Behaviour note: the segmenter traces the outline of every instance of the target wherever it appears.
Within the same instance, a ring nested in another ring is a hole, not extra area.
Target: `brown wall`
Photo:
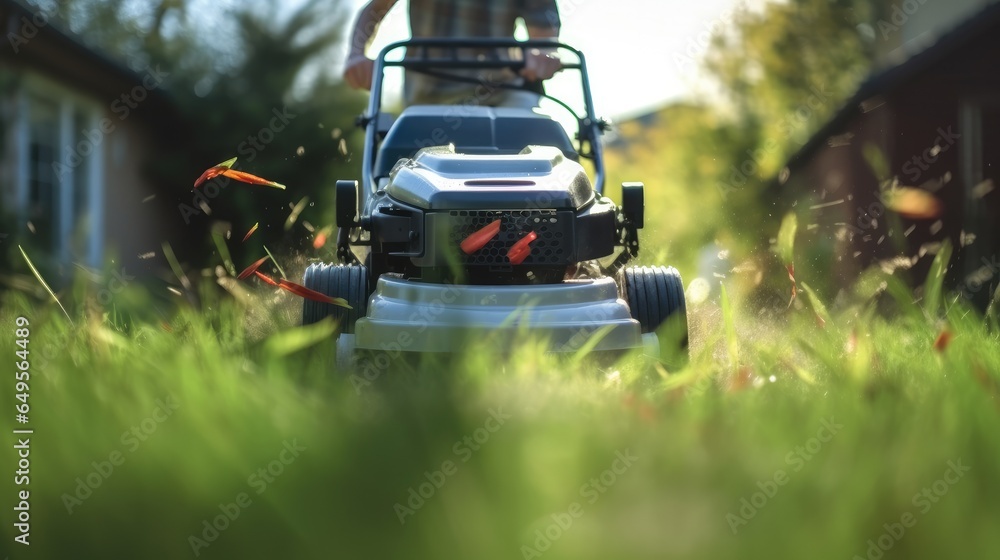
[[[949,279],[956,287],[964,281],[965,260],[978,261],[981,254],[993,255],[1000,251],[1000,242],[994,230],[978,231],[966,211],[967,178],[960,163],[967,150],[962,137],[949,145],[940,131],[966,135],[959,118],[962,100],[977,98],[1000,100],[1000,73],[996,64],[1000,59],[1000,33],[987,33],[958,51],[933,61],[905,80],[887,86],[881,95],[869,100],[834,137],[842,141],[850,134],[849,144],[836,147],[825,144],[791,169],[785,193],[807,207],[844,198],[844,204],[808,211],[800,206],[800,217],[805,212],[816,227],[804,232],[805,239],[817,247],[827,247],[832,258],[831,271],[839,285],[846,285],[861,270],[881,260],[901,255],[919,256],[922,245],[949,239],[956,251]],[[875,146],[886,156],[890,177],[896,177],[902,186],[920,186],[936,193],[945,206],[940,225],[936,220],[905,220],[894,214],[881,217],[866,216],[858,209],[879,209],[876,193],[880,182],[864,156],[866,145]],[[993,113],[988,113],[988,122],[984,124],[985,156],[983,168],[986,178],[997,180],[998,170],[990,164],[1000,158]],[[914,267],[911,277],[922,281],[932,257],[925,254]],[[959,251],[962,230],[979,234],[972,246]],[[998,210],[999,193],[994,192],[980,201],[981,206]],[[935,155],[929,151],[938,140],[940,151]],[[901,234],[916,225],[904,242]],[[854,231],[853,240],[845,231]]]

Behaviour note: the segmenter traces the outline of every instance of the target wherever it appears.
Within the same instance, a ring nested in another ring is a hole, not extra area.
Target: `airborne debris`
[[[298,284],[283,279],[277,281],[270,277],[254,269],[253,274],[266,283],[284,290],[306,299],[338,306],[348,309],[353,309],[344,298],[339,298],[331,297]]]
[[[265,262],[271,257],[269,255],[259,259],[253,263],[241,272],[236,278],[242,280],[247,278],[253,274]]]
[[[247,184],[268,186],[284,190],[286,187],[282,184],[272,181],[267,180],[252,174],[236,170],[232,168],[238,158],[234,157],[208,169],[195,181],[194,188],[197,188],[206,182],[219,176],[224,176]]]
[[[843,199],[838,199],[838,200],[810,206],[810,210],[815,210],[830,207],[841,204],[846,201]]]
[[[306,208],[309,200],[309,196],[306,196],[293,206],[291,212],[287,218],[284,227],[285,231],[289,231],[297,220],[302,211]]]
[[[885,191],[885,206],[906,218],[915,219],[930,219],[939,217],[943,210],[941,202],[932,194],[922,189],[911,187],[896,187]]]
[[[971,189],[971,194],[973,198],[978,199],[982,198],[994,190],[995,186],[991,178],[978,184]]]
[[[313,248],[318,249],[322,248],[326,243],[333,230],[334,225],[328,225],[320,230],[316,233],[313,242]]]
[[[943,329],[937,337],[933,345],[934,350],[940,353],[944,352],[948,346],[953,337],[952,333],[946,329]]]
[[[259,222],[257,222],[250,228],[243,238],[242,241],[244,243],[256,232],[259,226]]]

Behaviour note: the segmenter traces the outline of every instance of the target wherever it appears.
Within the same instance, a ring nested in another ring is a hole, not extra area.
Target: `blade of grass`
[[[820,318],[824,325],[833,325],[830,315],[825,305],[815,292],[804,282],[799,282],[806,293],[811,306],[818,317]]]
[[[889,166],[887,162],[886,157],[882,150],[874,144],[870,143],[866,143],[862,149],[862,155],[876,177],[881,181],[887,180],[889,174]]]
[[[229,252],[222,235],[217,231],[213,231],[212,236],[213,242],[214,242],[225,267],[231,276],[235,276],[237,274]]]
[[[305,208],[309,201],[309,197],[305,195],[299,202],[295,204],[287,218],[284,225],[284,230],[287,231],[291,230],[291,229],[301,213]]]
[[[162,246],[163,252],[173,272],[181,284],[186,290],[190,291],[192,287],[190,281],[180,266],[173,251],[171,246],[165,242]]]
[[[797,215],[793,212],[788,212],[783,219],[778,232],[775,250],[779,257],[786,266],[790,265],[794,263],[794,244],[797,231]]]
[[[724,284],[720,284],[721,290],[721,304],[723,316],[725,337],[730,364],[735,367],[738,363],[739,357],[739,342],[736,333],[734,312],[729,300],[726,289]]]
[[[61,303],[57,296],[45,281],[28,256],[22,247],[19,244],[18,247],[25,261],[36,278],[52,298],[57,304],[72,325],[73,322],[67,311]]]
[[[575,352],[571,361],[571,365],[575,367],[579,365],[615,327],[614,325],[606,325],[601,327],[591,334],[587,341]]]
[[[331,340],[338,327],[337,323],[328,318],[312,325],[288,329],[270,336],[264,343],[265,352],[276,357],[286,356],[322,342]]]
[[[1000,329],[1000,322],[998,322],[997,311],[997,304],[1000,299],[1000,285],[998,285],[993,294],[987,307],[985,315],[987,321],[994,330]]]
[[[936,317],[942,304],[943,284],[948,265],[952,252],[951,243],[946,239],[942,244],[939,251],[933,261],[924,284],[924,309],[926,314],[932,319]]]
[[[284,271],[278,262],[268,248],[264,245],[263,247],[268,256],[270,257],[275,266],[278,270],[282,278],[287,280],[287,277]]]

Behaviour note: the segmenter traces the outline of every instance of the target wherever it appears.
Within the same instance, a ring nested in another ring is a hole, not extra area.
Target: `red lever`
[[[521,264],[531,252],[530,243],[537,239],[537,234],[532,231],[527,234],[513,245],[507,254],[509,260],[512,264],[517,265]]]
[[[498,219],[493,222],[471,234],[460,244],[461,250],[466,254],[471,254],[476,252],[483,248],[486,244],[498,234],[501,226],[501,220]]]

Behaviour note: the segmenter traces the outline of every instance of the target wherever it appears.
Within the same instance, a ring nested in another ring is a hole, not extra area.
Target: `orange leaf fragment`
[[[252,174],[232,169],[225,169],[220,174],[238,181],[254,185],[259,185],[268,186],[280,189],[285,189],[286,187],[282,184],[262,178]]]
[[[973,374],[979,384],[989,393],[991,397],[996,398],[1000,393],[1000,385],[995,378],[989,375],[984,367],[979,363],[975,363],[973,367]]]
[[[753,387],[754,375],[753,370],[747,366],[740,366],[730,377],[727,388],[728,392],[737,392]]]
[[[933,345],[934,350],[940,353],[944,352],[948,346],[954,335],[949,331],[945,329],[940,332],[935,341]]]
[[[885,204],[888,208],[909,219],[931,219],[939,217],[943,210],[941,202],[932,194],[922,189],[910,187],[897,187],[887,193]]]
[[[278,286],[283,289],[301,297],[322,303],[326,303],[346,308],[347,309],[353,309],[345,299],[331,297],[301,285],[283,279],[278,281]]]
[[[256,261],[240,273],[237,278],[241,280],[245,279],[252,275],[260,266],[270,258],[269,256],[265,256]]]
[[[497,219],[486,226],[469,235],[460,245],[461,250],[468,255],[476,252],[483,248],[486,244],[498,234],[501,226],[501,220]]]
[[[319,249],[323,247],[326,243],[330,234],[332,233],[332,226],[327,226],[322,229],[318,232],[316,234],[313,241],[313,245],[314,249]]]
[[[253,270],[253,274],[257,276],[258,278],[266,283],[276,287],[280,287],[279,282],[276,281],[269,276],[266,275],[257,270]]]
[[[237,158],[234,157],[208,169],[195,181],[194,188],[198,187],[205,182],[214,178],[222,174],[227,170],[236,162]]]
[[[245,243],[249,238],[252,234],[256,232],[259,226],[259,222],[258,222],[253,225],[245,235],[242,241],[243,242]]]

